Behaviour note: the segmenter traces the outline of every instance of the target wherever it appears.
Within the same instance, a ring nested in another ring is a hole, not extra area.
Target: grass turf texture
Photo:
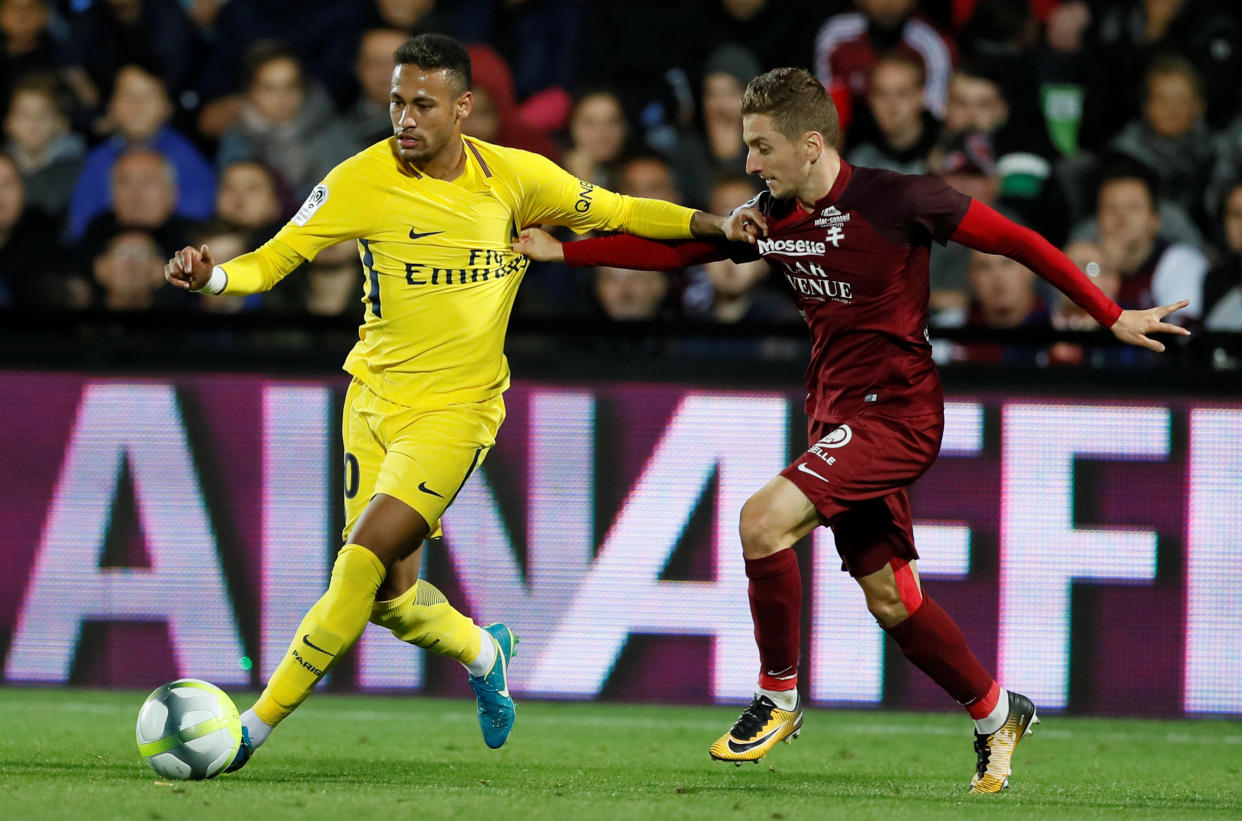
[[[738,709],[577,703],[520,703],[514,736],[500,752],[484,748],[470,702],[402,697],[314,696],[283,725],[243,771],[204,782],[163,782],[137,757],[133,723],[146,692],[0,689],[0,817],[8,819],[179,819],[221,817],[276,819],[367,818],[646,819],[879,819],[1007,817],[1042,818],[1162,818],[1237,817],[1242,810],[1242,723],[1217,720],[1186,722],[1080,719],[1049,716],[1018,749],[1012,788],[998,796],[968,796],[965,790],[974,765],[967,720],[960,715],[809,710],[802,735],[793,745],[780,744],[764,762],[737,767],[709,760],[706,747],[737,717]],[[237,705],[244,709],[254,697],[240,696]]]

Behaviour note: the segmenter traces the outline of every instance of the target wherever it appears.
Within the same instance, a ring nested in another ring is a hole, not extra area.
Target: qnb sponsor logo
[[[796,256],[814,256],[826,254],[827,243],[804,240],[774,239],[759,239],[757,243],[758,252],[762,255],[771,254],[780,254]]]
[[[593,184],[579,180],[579,195],[577,200],[574,205],[574,210],[581,213],[585,213],[590,209],[592,202],[592,197],[595,186]]]
[[[490,249],[470,249],[466,268],[445,268],[429,266],[424,263],[405,262],[405,277],[407,284],[415,286],[430,285],[463,285],[496,280],[525,271],[529,264],[527,257]]]

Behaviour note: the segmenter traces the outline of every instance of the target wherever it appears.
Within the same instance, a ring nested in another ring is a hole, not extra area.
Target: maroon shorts
[[[912,417],[881,416],[869,412],[838,422],[809,421],[810,448],[781,472],[810,499],[824,523],[832,528],[843,569],[856,578],[872,574],[895,558],[911,561],[919,558],[914,545],[910,507],[906,489],[931,466],[939,452],[943,428],[943,414],[928,414]]]

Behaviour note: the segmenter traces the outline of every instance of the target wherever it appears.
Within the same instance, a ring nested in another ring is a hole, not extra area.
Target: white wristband
[[[209,279],[199,291],[201,293],[206,293],[212,295],[218,295],[223,292],[227,284],[228,277],[223,268],[218,265],[213,267],[211,275]]]

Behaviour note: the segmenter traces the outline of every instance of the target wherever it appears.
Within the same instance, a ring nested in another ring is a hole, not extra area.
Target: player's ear
[[[822,155],[824,147],[824,140],[822,135],[818,132],[814,131],[806,132],[803,143],[805,153],[808,161],[814,162]]]
[[[473,105],[473,96],[471,90],[466,90],[458,97],[456,103],[457,114],[460,119],[468,117],[472,111]]]

